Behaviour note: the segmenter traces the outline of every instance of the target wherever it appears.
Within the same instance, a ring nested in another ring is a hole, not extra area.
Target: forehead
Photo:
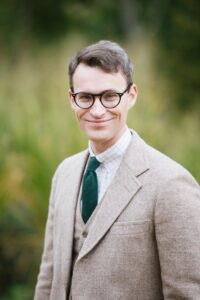
[[[102,69],[98,67],[91,67],[84,64],[80,63],[76,69],[73,75],[73,85],[74,89],[76,92],[83,91],[89,91],[95,93],[96,93],[100,92],[104,90],[111,89],[120,90],[125,88],[126,86],[126,81],[125,77],[120,71],[111,73],[106,72]]]

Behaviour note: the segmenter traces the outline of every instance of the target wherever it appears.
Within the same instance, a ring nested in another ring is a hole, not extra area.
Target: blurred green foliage
[[[1,0],[0,5],[0,47],[14,53],[21,48],[21,44],[32,44],[33,40],[38,45],[55,42],[65,34],[82,34],[84,37],[92,39],[119,39],[124,41],[140,36],[142,39],[144,30],[152,38],[152,42],[157,39],[159,50],[155,58],[155,63],[158,67],[159,72],[171,80],[172,89],[177,91],[171,95],[171,101],[176,104],[177,108],[183,111],[190,109],[195,105],[200,107],[199,100],[200,87],[199,83],[200,73],[199,57],[200,45],[200,6],[198,0],[154,0],[150,1],[144,0],[109,0],[111,1],[103,0],[99,1],[95,0],[61,0],[55,1],[51,0],[47,1],[31,0],[27,1],[23,0],[19,1],[15,0]]]
[[[33,298],[33,292],[31,288],[23,285],[13,285],[11,289],[9,291],[5,297],[4,296],[0,299],[3,300],[32,300]]]
[[[87,142],[84,136],[77,128],[76,122],[70,107],[67,102],[67,93],[68,87],[66,75],[66,60],[76,50],[87,42],[80,40],[73,40],[74,48],[69,47],[68,39],[58,44],[33,54],[24,51],[14,65],[1,60],[0,80],[0,97],[1,101],[0,112],[0,146],[1,150],[0,163],[0,269],[1,293],[5,300],[20,299],[31,299],[38,269],[42,250],[44,229],[46,220],[51,179],[56,167],[63,158],[81,150],[87,146]],[[136,129],[149,143],[161,150],[187,167],[200,182],[199,153],[200,149],[198,112],[193,110],[184,115],[176,111],[169,101],[170,83],[160,76],[153,64],[153,58],[157,51],[151,44],[151,40],[145,39],[134,44],[128,43],[124,44],[135,63],[135,80],[139,89],[139,101],[129,114],[129,126]]]
[[[129,0],[109,1],[86,0],[82,1],[63,0],[55,1],[10,1],[1,0],[0,5],[0,47],[1,51],[0,60],[0,188],[0,298],[4,300],[28,300],[33,298],[33,291],[39,266],[43,244],[43,237],[47,213],[51,179],[56,167],[62,159],[87,147],[87,141],[77,127],[76,122],[67,100],[68,83],[67,74],[67,62],[74,53],[84,45],[102,38],[114,39],[127,49],[135,65],[135,81],[139,89],[139,98],[129,117],[129,126],[136,129],[146,141],[179,162],[188,169],[200,183],[200,145],[199,132],[200,128],[199,107],[199,62],[198,58],[199,46],[199,7],[196,0],[166,1]]]

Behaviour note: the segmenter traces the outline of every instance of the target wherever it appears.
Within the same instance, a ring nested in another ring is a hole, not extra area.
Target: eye
[[[114,101],[119,98],[118,94],[116,92],[112,91],[109,91],[103,94],[103,99],[107,101]]]
[[[93,100],[92,95],[90,94],[84,93],[80,93],[76,95],[78,101],[84,102],[88,102],[92,100]]]

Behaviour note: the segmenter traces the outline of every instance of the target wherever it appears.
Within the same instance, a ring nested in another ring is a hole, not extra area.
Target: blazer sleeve
[[[200,188],[191,175],[186,173],[175,176],[174,180],[169,180],[161,187],[157,197],[155,209],[155,229],[159,256],[163,289],[164,299],[195,300],[200,299]]]
[[[55,186],[55,180],[56,182],[55,175],[52,181],[52,184],[49,204],[48,215],[45,232],[44,248],[39,273],[35,290],[34,300],[49,300],[50,298],[50,294],[52,282],[53,274],[53,228],[54,208]]]

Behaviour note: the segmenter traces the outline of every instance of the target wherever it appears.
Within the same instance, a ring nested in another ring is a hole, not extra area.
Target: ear
[[[68,98],[72,109],[75,110],[75,107],[74,98],[73,98],[71,89],[69,89],[68,92]]]
[[[129,109],[135,105],[137,98],[138,93],[137,86],[134,84],[132,84],[129,91],[129,98],[128,103]]]

